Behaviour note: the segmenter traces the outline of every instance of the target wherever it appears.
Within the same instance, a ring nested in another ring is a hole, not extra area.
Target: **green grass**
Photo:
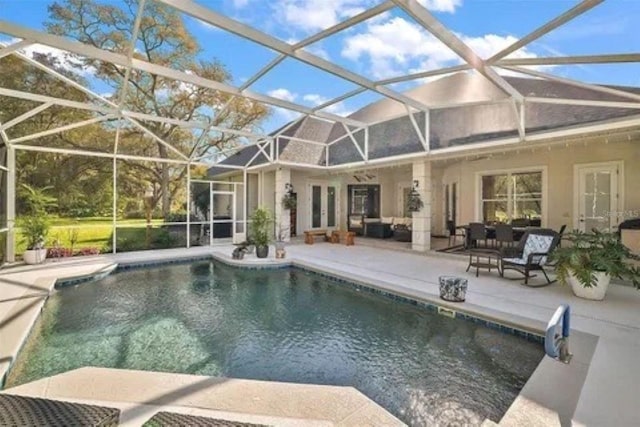
[[[74,251],[87,247],[97,247],[103,252],[111,248],[113,221],[111,217],[90,217],[88,218],[52,218],[50,222],[52,226],[47,240],[47,246],[52,246],[57,239],[61,246],[69,248],[73,229],[77,229],[77,240],[74,246]],[[144,242],[139,246],[142,250],[146,237],[146,219],[118,219],[118,241],[121,237],[131,242]],[[16,235],[16,253],[21,255],[27,247],[18,228]],[[159,219],[153,219],[151,225],[157,226],[164,222]],[[154,235],[157,231],[152,231],[152,239]]]

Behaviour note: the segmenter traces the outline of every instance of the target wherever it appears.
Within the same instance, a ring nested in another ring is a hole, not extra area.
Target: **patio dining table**
[[[456,227],[456,228],[465,230],[464,248],[469,249],[473,247],[473,243],[470,237],[470,225],[467,224]],[[512,227],[513,231],[513,242],[518,243],[524,234],[528,227]],[[487,239],[495,239],[495,226],[491,225],[486,225],[487,235]]]

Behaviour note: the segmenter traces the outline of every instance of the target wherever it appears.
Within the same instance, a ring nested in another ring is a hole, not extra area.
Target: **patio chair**
[[[487,246],[487,231],[486,226],[482,223],[469,223],[469,239],[473,247],[473,245],[478,248],[478,241],[484,241],[485,249]]]
[[[463,230],[459,230],[456,226],[454,221],[452,220],[448,220],[446,221],[446,225],[449,235],[449,247],[451,247],[455,246],[457,236],[458,237],[462,237],[464,240],[465,236]],[[452,242],[453,240],[453,244],[452,246]]]
[[[513,246],[514,242],[514,233],[513,228],[510,224],[505,224],[499,223],[501,224],[496,224],[495,229],[495,235],[496,245],[500,248],[505,247],[509,247]]]
[[[558,233],[559,237],[558,247],[560,247],[562,243],[562,241],[563,235],[566,229],[567,225],[565,224],[563,224],[560,228]]]
[[[544,269],[548,256],[557,246],[559,242],[559,234],[553,230],[547,229],[534,229],[526,231],[516,248],[504,248],[501,250],[500,267],[500,274],[503,278],[505,270],[515,270],[524,276],[524,284],[529,286],[529,279],[536,276],[529,274],[533,271],[541,271],[546,279],[547,283],[540,286],[545,286],[554,282],[548,276]]]
[[[364,215],[348,215],[348,231],[352,231],[361,236],[364,235],[365,224],[364,223]]]

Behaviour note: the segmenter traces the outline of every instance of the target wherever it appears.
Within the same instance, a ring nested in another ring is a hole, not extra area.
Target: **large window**
[[[482,175],[481,180],[481,204],[482,218],[484,222],[510,222],[515,219],[541,220],[542,216],[543,193],[542,184],[542,171],[524,172]]]

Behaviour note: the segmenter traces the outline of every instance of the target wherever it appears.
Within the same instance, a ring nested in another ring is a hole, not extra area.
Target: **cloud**
[[[342,116],[347,116],[354,112],[347,108],[343,101],[331,105],[321,110],[323,111],[331,113]],[[314,107],[325,103],[330,100],[330,99],[318,94],[308,94],[303,96],[303,100],[306,101]]]
[[[238,9],[246,7],[249,4],[250,0],[232,0],[233,6]]]
[[[330,27],[363,11],[367,8],[375,5],[375,2],[371,0],[325,0],[321,1],[313,0],[281,0],[275,3],[274,8],[284,23],[298,30],[308,33],[316,32]]]
[[[298,96],[298,95],[292,92],[285,88],[279,88],[277,89],[271,90],[267,92],[268,95],[272,97],[291,102],[294,102]]]
[[[417,0],[420,4],[430,11],[435,12],[439,12],[454,13],[457,7],[460,7],[462,4],[462,0]]]
[[[382,79],[407,73],[436,69],[461,63],[462,61],[458,56],[418,24],[396,16],[383,21],[369,22],[363,31],[344,37],[341,53],[343,57],[357,63],[362,64],[369,69],[372,76],[377,79]],[[472,37],[461,34],[456,35],[481,57],[486,58],[515,42],[516,38],[510,35],[502,36],[492,34],[476,37]],[[508,57],[536,57],[533,52],[523,48],[513,53]]]

